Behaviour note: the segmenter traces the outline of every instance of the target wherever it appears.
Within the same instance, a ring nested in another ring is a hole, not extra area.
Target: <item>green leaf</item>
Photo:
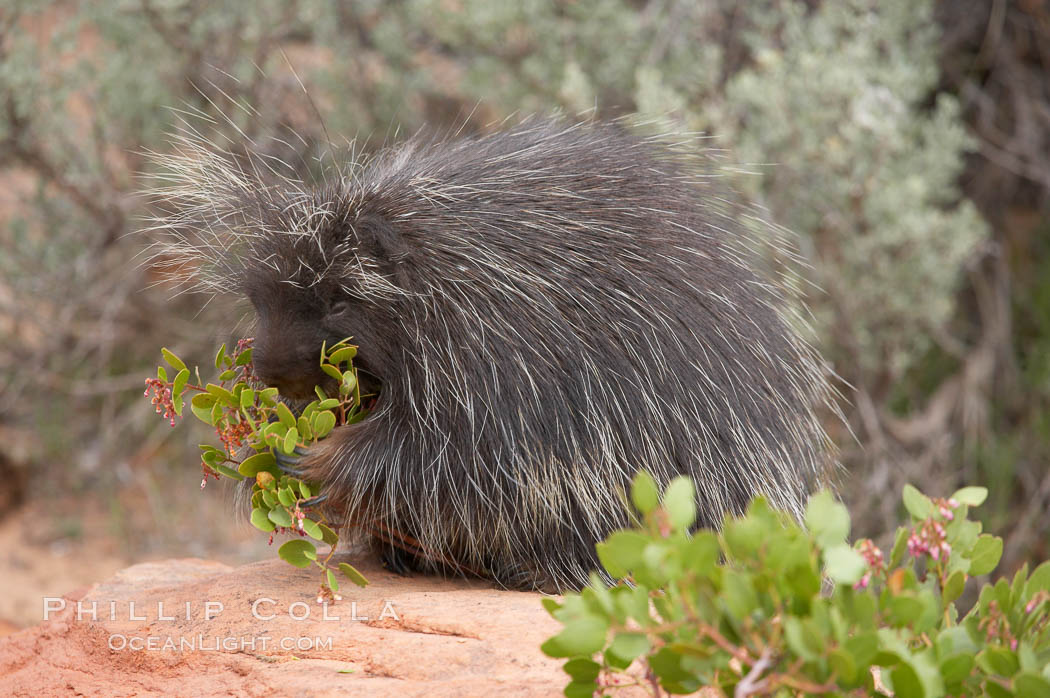
[[[895,536],[895,540],[891,552],[888,567],[892,568],[898,566],[903,558],[907,550],[907,543],[910,533],[908,527],[898,527]]]
[[[357,355],[357,348],[352,346],[348,346],[337,349],[328,356],[328,361],[332,364],[337,366],[342,363],[350,361]]]
[[[202,460],[210,465],[216,463],[223,462],[226,457],[225,451],[219,449],[210,444],[200,444],[199,447],[202,452],[201,454]]]
[[[290,486],[280,488],[277,492],[278,498],[282,505],[291,508],[295,503],[297,497],[293,494]]]
[[[339,569],[351,582],[360,587],[366,587],[369,582],[357,569],[347,563],[339,563]]]
[[[1028,563],[1024,563],[1015,573],[1011,586],[1011,605],[1015,604],[1021,599],[1025,588],[1028,575]]]
[[[643,514],[647,514],[656,509],[659,504],[659,491],[656,482],[648,472],[640,469],[635,476],[631,488],[631,495],[632,501],[636,509]]]
[[[784,620],[783,625],[788,646],[795,655],[807,661],[814,661],[824,653],[824,643],[818,633],[812,625],[803,621],[795,616],[787,616]]]
[[[974,655],[959,653],[944,658],[940,663],[939,667],[943,681],[947,684],[952,684],[960,682],[967,678],[971,674],[974,663]]]
[[[641,655],[649,651],[650,647],[649,637],[644,633],[630,632],[619,632],[615,637],[613,641],[609,647],[609,651],[626,660],[632,660]]]
[[[720,556],[720,548],[717,536],[712,531],[702,530],[696,533],[689,541],[684,550],[683,560],[688,568],[702,575],[709,576],[717,571],[717,566]]]
[[[578,681],[574,680],[566,685],[563,694],[566,698],[593,698],[595,687],[594,681]]]
[[[239,407],[239,402],[231,392],[224,387],[211,383],[210,383],[205,386],[208,393],[214,395],[217,399],[217,401],[227,406],[236,408]]]
[[[172,392],[172,396],[180,396],[188,382],[190,375],[189,369],[183,368],[178,373],[173,381]]]
[[[890,678],[892,683],[894,694],[897,698],[924,698],[926,695],[925,689],[916,671],[909,663],[901,662],[896,665],[890,672]]]
[[[969,572],[971,576],[977,576],[989,573],[995,569],[998,564],[1003,552],[1003,539],[986,534],[982,534],[977,540],[969,557],[971,562]]]
[[[282,445],[282,449],[285,454],[292,454],[299,438],[299,433],[297,427],[291,427],[286,434]]]
[[[303,529],[307,534],[307,535],[316,540],[323,540],[323,533],[318,523],[308,518],[302,519]]]
[[[336,367],[326,363],[321,365],[321,368],[323,372],[335,380],[341,382],[343,378],[343,373]]]
[[[265,471],[271,473],[276,478],[280,478],[283,474],[280,470],[272,453],[267,451],[253,455],[241,462],[238,468],[238,471],[242,476],[254,478],[259,472]]]
[[[325,524],[317,524],[321,530],[323,543],[334,546],[338,543],[338,536],[336,532]]]
[[[279,392],[277,388],[267,388],[258,392],[259,400],[264,406],[271,407],[275,407],[277,403],[277,399]]]
[[[1015,694],[1010,690],[1002,686],[998,683],[992,680],[986,680],[981,686],[982,691],[981,698],[1015,698]]]
[[[949,543],[952,545],[953,551],[963,556],[969,555],[981,532],[981,522],[964,520],[957,515],[955,520],[949,523],[946,529],[948,536]]]
[[[841,543],[832,547],[825,549],[824,554],[827,575],[836,583],[853,585],[858,582],[868,569],[868,565],[863,556],[845,543]]]
[[[592,614],[583,614],[565,623],[562,631],[555,637],[558,645],[572,656],[577,655],[590,656],[604,647],[609,625],[608,620]]]
[[[240,474],[235,470],[222,464],[217,463],[209,466],[221,474],[234,480],[241,481],[246,478]]]
[[[699,689],[700,685],[694,673],[684,669],[682,665],[684,657],[666,646],[649,656],[648,660],[653,673],[657,676],[661,683],[669,692],[682,694],[693,693]]]
[[[942,599],[945,606],[953,602],[960,597],[964,590],[966,578],[966,574],[957,570],[949,576],[944,585],[942,595]]]
[[[1018,698],[1050,698],[1050,681],[1043,677],[1033,672],[1024,672],[1014,677],[1013,682],[1013,688],[1015,693]]]
[[[158,366],[158,372],[157,370],[158,379],[164,382],[168,382],[167,371],[163,366]]]
[[[298,481],[298,487],[303,498],[308,500],[311,496],[311,491],[307,483],[303,481]]]
[[[282,403],[278,403],[276,407],[276,413],[279,420],[287,429],[291,429],[296,426],[296,419],[286,404]]]
[[[821,548],[829,548],[843,544],[849,534],[850,528],[850,518],[845,506],[835,500],[834,496],[826,489],[810,497],[806,507],[805,520],[806,526],[816,539]]]
[[[562,669],[572,677],[574,681],[585,682],[589,681],[592,682],[598,677],[601,666],[596,662],[590,659],[581,658],[577,658],[566,662]]]
[[[1025,587],[1025,597],[1027,601],[1039,591],[1046,591],[1050,592],[1050,561],[1046,561],[1041,564],[1032,572],[1027,581]]]
[[[673,479],[664,491],[663,500],[663,506],[667,512],[672,525],[679,530],[688,530],[696,520],[696,507],[694,485],[690,477],[680,476]]]
[[[242,409],[246,409],[255,403],[255,391],[250,388],[246,388],[241,391],[239,403]]]
[[[620,587],[624,590],[616,596],[617,605],[624,616],[629,617],[643,625],[650,623],[650,606],[648,589],[640,585],[633,588]]]
[[[226,345],[227,344],[223,343],[217,352],[214,363],[216,370],[221,369],[226,358]]]
[[[886,603],[886,609],[888,613],[888,623],[893,627],[901,627],[909,625],[921,616],[925,608],[922,601],[910,592],[903,592],[898,595],[890,597]]]
[[[271,532],[276,528],[275,524],[268,519],[268,512],[260,508],[254,508],[251,513],[250,520],[254,526],[264,532]]]
[[[722,536],[725,542],[727,556],[740,561],[751,561],[759,549],[768,539],[770,531],[763,521],[754,517],[746,517],[728,520],[723,528]]]
[[[341,394],[348,394],[353,391],[357,383],[357,378],[353,371],[348,371],[343,373],[342,380],[339,390]]]
[[[852,684],[856,681],[857,675],[857,665],[852,655],[846,650],[839,648],[835,648],[830,651],[828,655],[828,662],[830,667],[840,679],[848,684]]]
[[[613,532],[604,542],[596,544],[596,551],[600,561],[608,573],[614,578],[623,578],[638,565],[641,560],[644,549],[649,541],[648,537],[636,531],[622,530]]]
[[[723,573],[724,585],[722,592],[722,601],[731,614],[736,618],[744,618],[751,615],[761,603],[754,586],[753,576],[749,573],[730,568],[726,568]]]
[[[570,656],[570,653],[565,650],[558,644],[556,636],[554,636],[549,638],[540,645],[541,651],[546,655],[553,658],[562,658]]]
[[[1019,669],[1019,663],[1016,653],[1003,647],[988,646],[977,654],[975,660],[977,665],[986,673],[990,675],[997,675],[1005,677],[1012,677]]]
[[[556,618],[556,612],[563,607],[556,599],[549,597],[545,597],[540,599],[541,604],[547,612]]]
[[[306,417],[300,416],[297,422],[297,428],[301,439],[305,442],[310,442],[312,437],[313,432],[310,426],[310,424]]]
[[[988,493],[988,488],[971,486],[972,487],[965,487],[956,491],[951,497],[960,503],[969,506],[979,506],[986,500]]]
[[[212,410],[216,403],[216,397],[209,393],[199,393],[194,395],[191,401],[191,410],[196,417],[201,421],[211,426],[215,426],[215,422],[212,417]]]
[[[926,519],[934,513],[934,507],[932,501],[909,483],[903,487],[903,502],[910,515],[915,519],[920,520]]]
[[[877,634],[869,631],[870,632],[861,632],[854,636],[848,638],[844,643],[844,647],[851,655],[855,660],[859,667],[866,667],[870,665],[878,652],[879,648],[879,638]],[[857,594],[858,598],[872,599],[869,594]]]
[[[333,570],[329,568],[325,569],[326,575],[326,579],[328,588],[334,592],[339,590],[339,585],[335,574]]]
[[[294,524],[292,517],[285,509],[279,507],[277,508],[273,508],[269,511],[268,516],[269,520],[279,526],[292,528]]]
[[[252,358],[253,351],[250,347],[241,353],[237,358],[235,362],[235,366],[243,366],[251,362]]]
[[[342,402],[337,398],[329,398],[327,399],[322,399],[317,405],[318,410],[332,410],[338,407]]]
[[[332,412],[324,411],[315,415],[313,422],[314,432],[318,439],[325,438],[332,430],[336,423],[336,417]]]
[[[977,647],[966,628],[962,626],[953,626],[942,631],[936,638],[936,647],[938,655],[944,657],[960,653],[971,657],[977,652]]]
[[[177,371],[187,370],[184,362],[167,348],[161,348],[161,352],[166,362],[170,365]]]
[[[313,544],[303,539],[296,539],[287,542],[280,546],[278,550],[278,555],[287,562],[299,568],[305,568],[310,566],[312,561],[316,560],[316,549]]]

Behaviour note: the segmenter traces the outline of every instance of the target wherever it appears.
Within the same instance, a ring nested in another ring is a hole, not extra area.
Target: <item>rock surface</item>
[[[498,590],[483,582],[396,576],[376,566],[359,566],[372,583],[365,590],[343,583],[343,599],[325,610],[315,601],[319,578],[315,570],[298,570],[277,559],[234,568],[215,562],[192,559],[137,564],[92,587],[62,599],[40,599],[54,609],[43,623],[0,639],[0,694],[20,696],[81,695],[104,696],[189,695],[264,696],[392,695],[403,696],[559,696],[567,681],[558,661],[543,656],[538,646],[559,628],[541,606],[539,594]]]

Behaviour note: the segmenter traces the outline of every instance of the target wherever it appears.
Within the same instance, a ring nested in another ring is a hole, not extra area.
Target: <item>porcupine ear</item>
[[[355,224],[358,240],[379,264],[384,274],[399,287],[405,288],[409,280],[406,263],[412,253],[412,249],[399,230],[391,222],[380,216],[372,214],[361,217]]]

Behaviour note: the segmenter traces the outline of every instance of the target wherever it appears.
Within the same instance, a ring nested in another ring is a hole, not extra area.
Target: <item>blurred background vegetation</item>
[[[121,555],[214,554],[230,541],[229,501],[196,493],[196,443],[208,435],[192,427],[172,430],[152,413],[140,394],[164,344],[205,365],[217,343],[238,336],[233,307],[171,292],[141,260],[148,200],[138,194],[150,169],[146,151],[164,152],[181,113],[191,114],[223,148],[252,140],[269,143],[275,155],[309,163],[326,156],[327,142],[355,139],[358,150],[371,151],[423,126],[481,132],[513,114],[588,111],[603,119],[636,113],[672,128],[703,132],[737,164],[737,186],[797,236],[817,291],[809,293],[817,342],[837,373],[848,427],[828,421],[843,452],[839,488],[862,534],[879,534],[896,523],[903,482],[943,495],[966,483],[990,487],[985,526],[1006,537],[1005,571],[1025,560],[1050,558],[1050,28],[1050,5],[1042,0],[765,0],[743,3],[727,0],[429,0],[283,1],[129,0],[66,2],[5,0],[0,12],[0,512],[29,511],[44,542],[86,544],[80,515],[94,507]]]

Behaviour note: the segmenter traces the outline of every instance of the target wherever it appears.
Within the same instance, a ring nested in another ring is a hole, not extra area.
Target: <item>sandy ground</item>
[[[540,594],[495,589],[486,581],[448,580],[427,576],[402,577],[379,568],[375,561],[354,561],[371,582],[367,588],[343,587],[344,599],[322,610],[314,601],[319,578],[315,570],[297,569],[275,558],[236,567],[201,559],[172,559],[129,566],[77,599],[85,607],[112,610],[79,618],[72,605],[52,613],[49,620],[0,640],[0,673],[4,696],[226,695],[231,696],[398,696],[428,698],[475,696],[551,696],[560,694],[568,679],[558,660],[543,656],[539,645],[560,627],[542,606]]]
[[[190,483],[179,483],[180,500],[185,497],[186,517],[165,519],[179,521],[181,527],[162,535],[165,524],[149,515],[150,507],[144,501],[138,512],[93,498],[68,495],[53,501],[32,501],[5,515],[0,525],[0,637],[39,623],[42,618],[43,598],[59,596],[86,589],[133,563],[190,555],[206,555],[223,563],[233,565],[276,557],[276,551],[268,548],[265,536],[238,519],[221,493],[201,492]],[[201,531],[180,539],[176,535],[188,523],[199,526]]]
[[[37,623],[42,619],[42,597],[59,596],[105,579],[129,563],[112,536],[82,535],[74,522],[67,522],[67,530],[62,530],[62,521],[52,516],[42,503],[26,506],[4,518],[0,525],[0,575],[3,581],[4,593],[0,595],[0,636]],[[105,517],[96,512],[78,523],[91,533],[106,527]]]

